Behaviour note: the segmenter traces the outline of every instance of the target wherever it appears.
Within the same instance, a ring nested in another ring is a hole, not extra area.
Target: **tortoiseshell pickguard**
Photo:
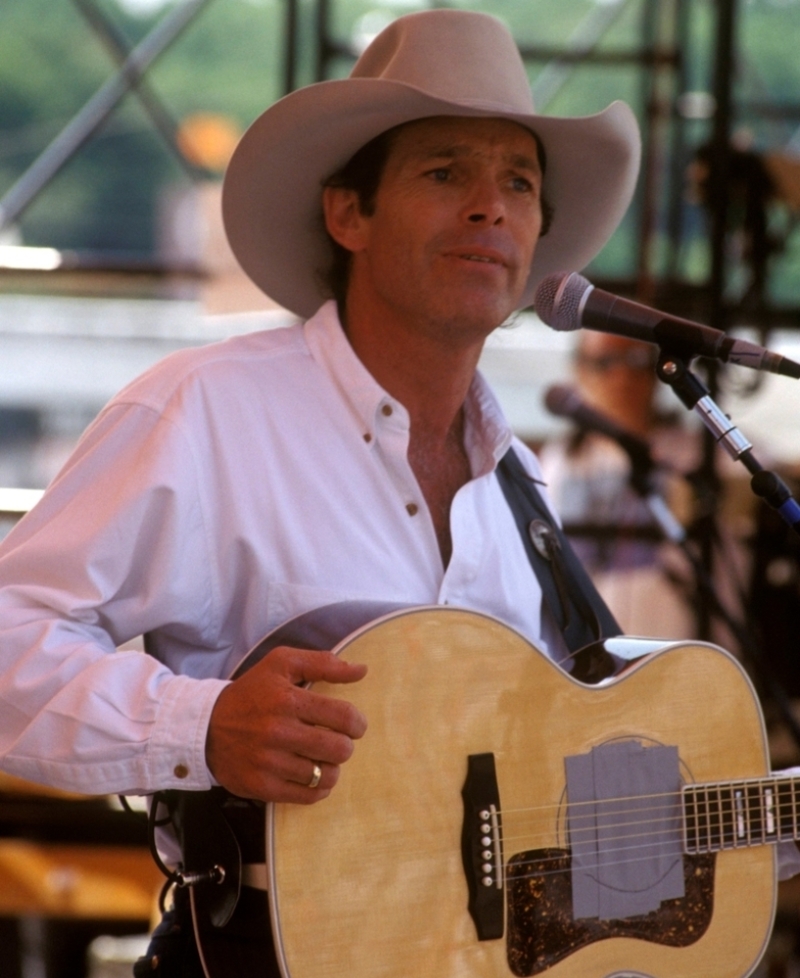
[[[686,947],[700,939],[708,927],[712,917],[715,855],[684,856],[685,894],[682,898],[664,901],[658,910],[643,915],[617,920],[602,920],[597,918],[573,919],[572,912],[571,859],[568,851],[553,848],[520,853],[510,859],[506,875],[508,907],[507,936],[507,956],[511,973],[522,978],[540,974],[579,949],[597,941],[613,937],[630,937],[670,946]]]

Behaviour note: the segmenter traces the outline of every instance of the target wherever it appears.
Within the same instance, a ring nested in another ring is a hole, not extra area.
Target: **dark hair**
[[[323,186],[353,190],[357,195],[360,212],[367,217],[374,213],[376,195],[392,145],[401,126],[397,126],[378,135],[359,149],[346,164],[323,181]],[[322,283],[337,302],[341,319],[343,315],[353,253],[332,238],[323,224],[323,228],[332,250],[332,259],[327,269],[321,273]]]
[[[356,192],[361,214],[371,216],[374,212],[376,195],[391,150],[397,135],[408,123],[402,123],[378,135],[359,149],[346,164],[323,181],[322,186],[347,189]],[[323,228],[331,246],[332,258],[328,268],[320,273],[321,283],[337,302],[341,319],[343,315],[353,253],[332,238],[323,224]],[[541,201],[542,223],[540,237],[545,236],[552,224],[554,209],[543,195]],[[537,145],[537,157],[543,176],[546,171],[547,161],[545,148],[537,134],[531,131]]]

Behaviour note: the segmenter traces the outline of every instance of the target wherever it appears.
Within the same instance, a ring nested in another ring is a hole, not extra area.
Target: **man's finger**
[[[318,693],[311,689],[298,689],[295,694],[296,706],[295,718],[313,727],[324,727],[331,731],[341,733],[353,739],[360,739],[367,730],[367,720],[363,713],[349,701],[332,697],[323,693]]]
[[[366,675],[367,665],[348,662],[328,651],[315,651],[285,647],[278,647],[270,652],[263,662],[282,672],[294,683],[327,681],[333,683],[355,683]]]

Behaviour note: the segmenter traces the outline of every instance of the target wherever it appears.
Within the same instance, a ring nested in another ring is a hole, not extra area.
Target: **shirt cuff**
[[[207,790],[218,783],[209,770],[206,760],[206,738],[211,715],[218,696],[230,681],[217,679],[197,679],[177,674],[168,680],[161,692],[163,696],[146,754],[144,777],[150,791],[171,789],[192,790]]]

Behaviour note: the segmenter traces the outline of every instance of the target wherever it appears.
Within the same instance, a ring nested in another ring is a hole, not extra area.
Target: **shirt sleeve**
[[[24,779],[86,793],[145,793],[172,787],[203,790],[213,783],[205,761],[205,739],[211,711],[225,681],[212,677],[199,679],[173,671],[152,655],[115,649],[136,636],[167,629],[174,644],[194,653],[213,644],[215,588],[209,555],[207,522],[196,487],[202,475],[190,444],[176,424],[146,405],[117,403],[102,413],[38,505],[11,531],[0,549],[0,767]]]
[[[777,852],[778,880],[784,881],[800,874],[800,853],[797,842],[792,841],[782,841],[776,846]],[[800,777],[800,767],[793,767],[773,772],[778,778]]]

